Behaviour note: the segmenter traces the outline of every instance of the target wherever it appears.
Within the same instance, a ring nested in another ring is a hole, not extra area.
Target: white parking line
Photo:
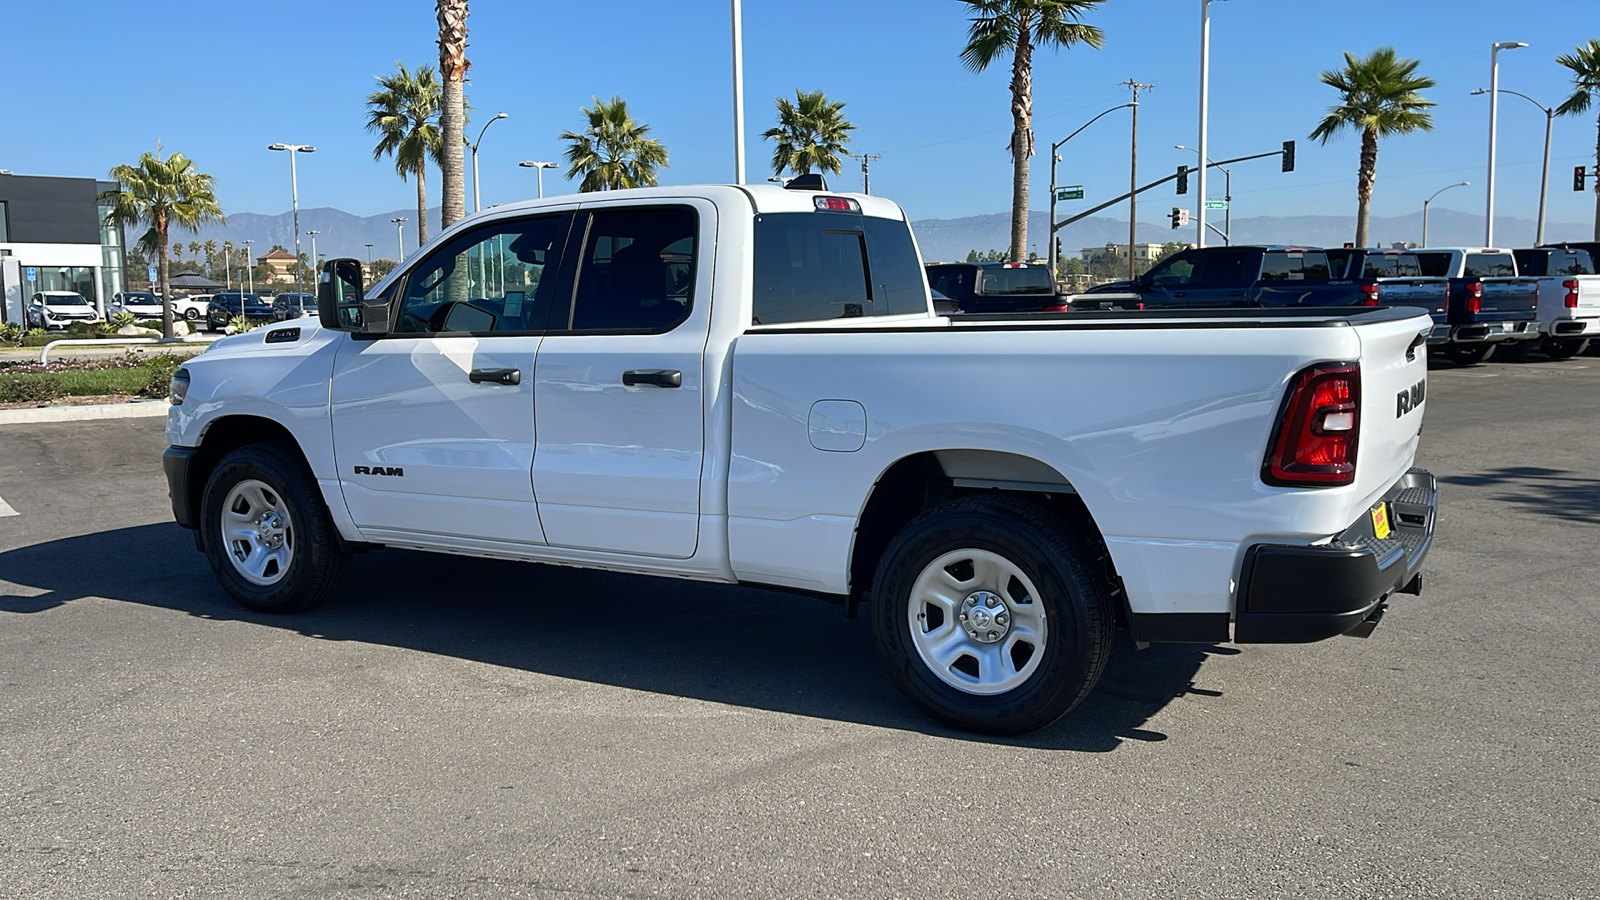
[[[20,514],[2,498],[0,498],[0,517],[18,516]]]

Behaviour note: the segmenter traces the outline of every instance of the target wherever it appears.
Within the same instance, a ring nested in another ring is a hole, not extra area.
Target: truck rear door
[[[710,325],[712,254],[716,231],[715,207],[707,201],[688,199],[609,204],[580,212],[569,252],[580,252],[570,301],[557,303],[535,364],[533,417],[539,434],[532,475],[539,516],[549,545],[680,559],[693,556],[697,548],[705,432],[703,358]]]

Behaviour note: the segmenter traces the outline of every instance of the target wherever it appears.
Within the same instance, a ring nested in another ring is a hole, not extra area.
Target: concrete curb
[[[0,410],[0,425],[46,423],[110,419],[164,417],[171,406],[166,400],[150,400],[111,404],[74,406],[54,406]]]

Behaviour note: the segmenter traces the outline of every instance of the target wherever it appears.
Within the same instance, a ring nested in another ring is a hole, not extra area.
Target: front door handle
[[[631,386],[648,384],[666,388],[677,388],[682,386],[682,373],[677,370],[630,370],[623,373],[623,385]]]
[[[513,368],[494,368],[492,369],[472,369],[469,375],[470,381],[475,384],[489,382],[510,385],[519,385],[521,379],[520,370]]]

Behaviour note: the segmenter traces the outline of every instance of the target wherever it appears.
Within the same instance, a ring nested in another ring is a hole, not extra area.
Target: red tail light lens
[[[1465,287],[1468,293],[1466,301],[1466,310],[1470,313],[1481,313],[1482,287],[1481,282],[1474,281],[1466,283]]]
[[[1379,305],[1379,287],[1377,283],[1373,282],[1361,284],[1360,289],[1364,296],[1362,302],[1362,306],[1375,307]]]
[[[1569,309],[1575,309],[1578,305],[1578,292],[1579,282],[1575,279],[1568,279],[1563,281],[1563,286],[1567,291],[1564,302],[1565,307]]]
[[[1288,486],[1330,486],[1350,484],[1354,481],[1360,421],[1360,380],[1358,367],[1346,364],[1325,364],[1310,368],[1298,376],[1291,391],[1273,444],[1263,467],[1262,479],[1269,484]]]

